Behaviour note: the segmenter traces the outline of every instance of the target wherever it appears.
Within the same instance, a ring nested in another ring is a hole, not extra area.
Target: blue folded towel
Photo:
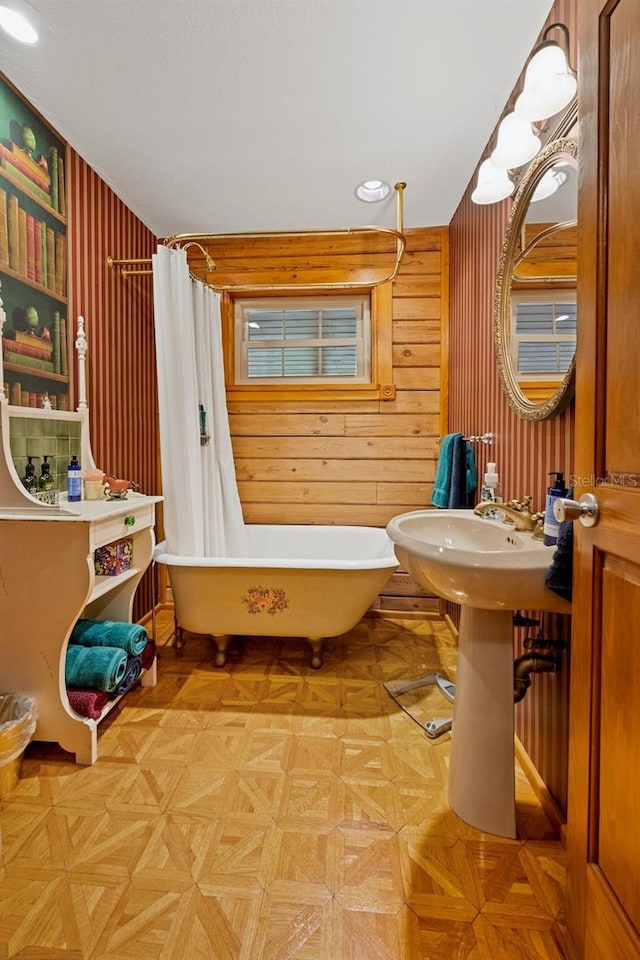
[[[572,600],[573,547],[573,521],[565,521],[559,525],[556,549],[553,555],[552,562],[547,572],[545,581],[548,588],[568,601]]]
[[[85,646],[97,646],[118,647],[125,651],[128,656],[136,656],[140,655],[148,640],[147,632],[143,626],[126,622],[102,621],[97,621],[86,619],[79,619],[75,625],[70,636],[69,643]]]
[[[127,663],[127,656],[124,650],[114,647],[101,646],[93,647],[69,644],[67,648],[65,668],[65,686],[86,689],[100,690],[111,693],[124,676]]]
[[[468,506],[467,485],[467,443],[461,434],[454,438],[453,444],[448,506],[451,509],[460,509]]]
[[[124,675],[121,681],[117,684],[112,692],[113,697],[127,693],[134,685],[140,677],[142,672],[142,664],[140,656],[129,657],[127,661]]]
[[[452,433],[444,437],[441,442],[439,455],[431,500],[432,504],[438,507],[445,508],[449,506],[454,445],[456,438],[464,438],[461,433]]]

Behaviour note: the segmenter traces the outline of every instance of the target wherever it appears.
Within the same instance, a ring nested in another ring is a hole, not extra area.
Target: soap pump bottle
[[[77,502],[81,500],[82,490],[82,486],[81,467],[77,460],[77,456],[73,455],[67,469],[67,500],[70,502]]]
[[[38,482],[38,490],[41,492],[54,490],[54,479],[50,471],[50,465],[48,462],[49,455],[43,455],[43,462],[41,466],[41,473]]]
[[[553,508],[554,502],[557,498],[566,496],[568,491],[565,485],[564,476],[563,472],[557,471],[552,471],[548,475],[555,478],[552,484],[548,487],[545,506],[545,512],[543,524],[543,541],[546,546],[554,546],[557,542],[558,532],[560,524],[554,515]]]
[[[496,467],[496,463],[492,462],[487,462],[481,493],[481,500],[499,503],[501,499],[499,492],[500,487],[499,478]]]
[[[31,460],[38,459],[33,456],[27,456],[28,463],[25,469],[25,474],[22,480],[23,485],[31,495],[35,495],[38,489],[38,481],[35,472],[35,467]]]

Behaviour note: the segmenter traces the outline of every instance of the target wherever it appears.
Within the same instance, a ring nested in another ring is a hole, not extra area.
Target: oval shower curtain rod
[[[256,284],[219,284],[206,280],[209,286],[218,291],[222,291],[234,289],[246,291],[253,290],[281,290],[302,286],[306,289],[320,289],[324,288],[341,289],[376,286],[394,279],[397,273],[402,256],[406,247],[406,239],[403,232],[403,197],[407,182],[401,181],[394,185],[397,195],[397,229],[380,226],[367,226],[329,230],[274,231],[230,233],[224,234],[175,234],[167,238],[164,243],[167,247],[187,250],[191,245],[199,248],[204,257],[207,275],[218,268],[202,243],[225,240],[296,237],[302,238],[321,237],[351,237],[361,234],[380,234],[396,238],[396,253],[395,262],[391,271],[384,276],[374,280],[363,281],[281,284],[274,285]],[[129,265],[151,264],[151,257],[127,259],[118,259],[108,256],[106,262],[108,267],[120,269],[121,276],[125,279],[130,276],[151,275],[152,269],[128,269]]]

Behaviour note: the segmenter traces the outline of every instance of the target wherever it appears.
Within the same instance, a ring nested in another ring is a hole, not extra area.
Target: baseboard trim
[[[451,618],[449,614],[445,612],[442,617],[456,640],[458,639],[458,629]]]
[[[553,828],[563,844],[566,848],[566,820],[524,746],[517,735],[515,735],[515,754],[522,770],[530,784]]]

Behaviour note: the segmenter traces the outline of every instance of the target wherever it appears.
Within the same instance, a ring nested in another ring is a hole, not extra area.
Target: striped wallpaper
[[[504,499],[532,495],[535,509],[543,509],[549,471],[559,469],[570,475],[573,462],[574,406],[549,421],[531,422],[519,419],[506,402],[497,373],[493,335],[493,300],[498,261],[509,214],[510,200],[487,206],[474,205],[470,198],[476,179],[475,173],[450,224],[450,279],[449,430],[475,434],[494,432],[494,446],[477,448],[478,474],[483,474],[487,460],[496,461]],[[566,813],[568,712],[568,658],[557,675],[535,675],[527,697],[516,708],[516,731],[562,813]],[[574,45],[577,37],[577,0],[556,0],[546,23],[567,23]],[[570,617],[549,617],[545,633],[567,639],[570,632]],[[524,630],[516,631],[516,655],[520,655]],[[458,612],[454,608],[449,610],[455,621]],[[515,86],[518,91],[522,88],[522,77]]]
[[[118,476],[137,481],[143,492],[151,494],[160,492],[152,280],[150,276],[122,279],[118,272],[105,266],[108,254],[118,258],[148,257],[155,251],[156,239],[76,152],[69,147],[67,165],[69,255],[69,318],[84,316],[89,349],[87,356],[88,399],[94,459],[101,468]],[[152,608],[151,574],[147,573],[139,587],[133,616],[140,617]]]

